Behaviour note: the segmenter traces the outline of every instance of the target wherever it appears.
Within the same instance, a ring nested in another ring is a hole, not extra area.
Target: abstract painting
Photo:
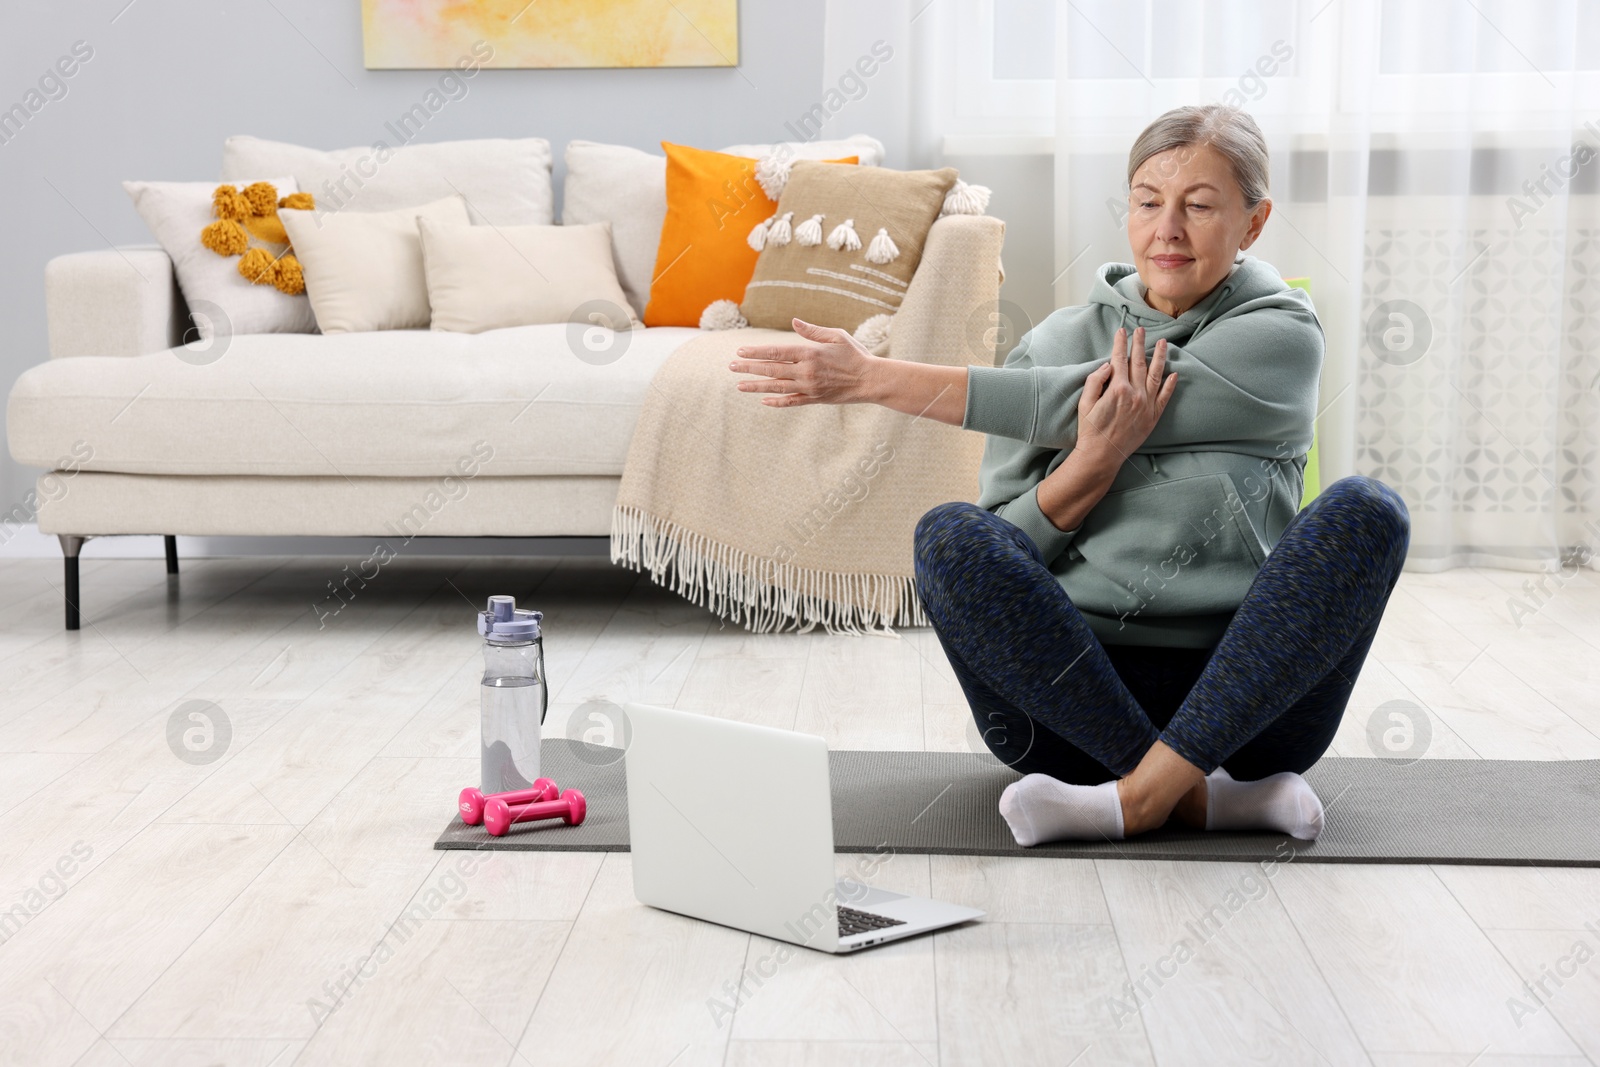
[[[365,65],[367,69],[446,69],[467,64],[491,68],[735,67],[738,62],[737,0],[362,0]]]

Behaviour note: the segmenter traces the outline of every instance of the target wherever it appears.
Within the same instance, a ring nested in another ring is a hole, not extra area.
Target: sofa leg
[[[177,575],[179,572],[176,539],[175,535],[164,535],[164,542],[166,561],[166,571],[168,575]]]
[[[64,555],[65,617],[65,628],[70,631],[80,630],[79,585],[79,556],[85,537],[59,534],[58,539]]]

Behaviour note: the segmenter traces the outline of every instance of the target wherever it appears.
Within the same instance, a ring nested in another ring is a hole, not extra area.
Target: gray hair
[[[1208,145],[1215,147],[1228,162],[1241,192],[1247,209],[1253,209],[1269,195],[1269,158],[1265,138],[1253,118],[1239,108],[1221,104],[1180,106],[1163,114],[1145,128],[1130,150],[1127,177],[1130,189],[1137,170],[1150,158],[1172,149]]]

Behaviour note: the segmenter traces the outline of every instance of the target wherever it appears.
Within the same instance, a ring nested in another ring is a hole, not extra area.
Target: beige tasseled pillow
[[[749,242],[761,252],[740,309],[750,326],[789,329],[794,316],[813,323],[854,331],[863,321],[878,314],[892,315],[898,308],[920,260],[925,240],[959,174],[953,167],[927,171],[895,171],[877,167],[851,167],[798,159],[793,165],[774,214],[751,232]]]

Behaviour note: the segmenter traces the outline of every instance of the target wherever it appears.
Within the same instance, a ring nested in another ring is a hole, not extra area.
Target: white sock
[[[1292,772],[1281,772],[1257,781],[1237,782],[1220,767],[1207,777],[1206,830],[1277,830],[1301,840],[1315,840],[1322,828],[1323,805],[1304,778]]]
[[[999,801],[999,809],[1018,843],[1025,847],[1056,840],[1120,840],[1124,836],[1122,815],[1116,780],[1092,786],[1072,785],[1035,772],[1006,787]]]

